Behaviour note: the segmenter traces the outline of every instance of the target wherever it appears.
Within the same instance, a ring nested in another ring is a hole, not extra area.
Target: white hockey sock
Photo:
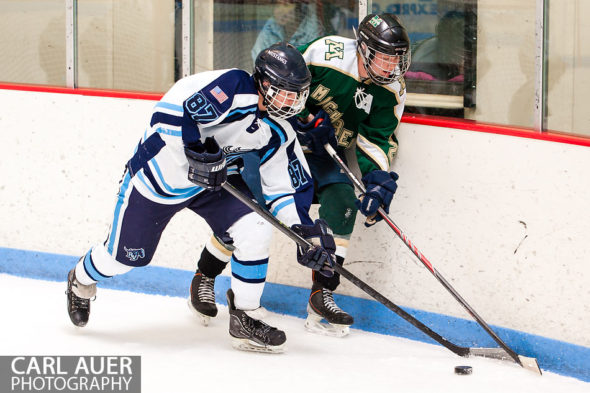
[[[131,270],[133,267],[125,265],[115,260],[113,256],[108,253],[102,244],[93,247],[76,265],[76,278],[82,285],[90,285],[116,275],[124,274]]]

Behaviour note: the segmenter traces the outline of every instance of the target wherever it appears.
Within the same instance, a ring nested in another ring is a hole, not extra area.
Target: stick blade
[[[514,359],[502,348],[469,348],[469,356],[475,356],[494,359],[511,361],[516,363]],[[539,375],[542,375],[542,372],[535,358],[517,355],[519,360],[522,367]]]
[[[521,362],[522,367],[526,369],[536,373],[542,376],[542,372],[540,368],[536,359],[536,358],[521,356],[523,355],[518,355],[518,357]]]
[[[515,362],[512,358],[504,349],[500,348],[469,348],[469,356],[475,356],[503,360],[509,360]]]

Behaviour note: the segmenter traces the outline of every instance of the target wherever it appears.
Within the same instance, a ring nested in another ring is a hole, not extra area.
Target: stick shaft
[[[514,360],[517,363],[522,366],[522,364],[518,356],[489,326],[477,313],[459,294],[435,268],[393,221],[381,207],[377,211],[383,219],[411,251],[435,277],[482,327]],[[344,172],[361,194],[366,192],[364,185],[360,182],[334,150],[331,145],[325,143],[324,147],[328,153]]]
[[[435,332],[384,296],[343,267],[336,263],[334,269],[353,284],[420,330],[437,342],[458,355],[463,356],[469,356],[470,352],[470,348],[463,347],[453,344]],[[311,247],[310,243],[280,221],[264,208],[227,182],[223,185],[223,189],[230,193],[255,212],[261,216],[277,229],[294,241],[303,247]]]
[[[308,248],[312,246],[308,241],[299,235],[290,228],[285,225],[275,217],[267,210],[263,208],[256,202],[227,182],[221,187],[238,199],[252,210],[261,216],[277,229],[304,248]]]

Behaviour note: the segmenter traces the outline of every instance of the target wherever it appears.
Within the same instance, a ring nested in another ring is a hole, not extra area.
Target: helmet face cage
[[[259,54],[255,62],[255,67],[253,75],[254,79],[258,85],[258,89],[263,98],[263,103],[269,115],[274,118],[281,120],[294,116],[303,110],[309,93],[309,88],[311,81],[311,74],[306,65],[304,59],[295,47],[287,43],[279,42],[264,50]]]
[[[293,91],[285,90],[271,84],[265,88],[264,95],[264,100],[269,116],[279,120],[284,120],[297,114],[303,110],[309,93],[309,87],[297,92]]]
[[[389,54],[377,50],[368,46],[366,42],[361,42],[359,48],[359,52],[362,58],[364,67],[367,73],[373,82],[382,85],[390,84],[404,76],[409,68],[411,61],[411,54],[409,50],[403,55]]]

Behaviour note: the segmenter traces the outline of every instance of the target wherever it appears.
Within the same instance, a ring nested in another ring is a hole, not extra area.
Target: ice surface
[[[0,292],[2,319],[0,326],[0,355],[140,355],[142,363],[142,393],[220,392],[322,392],[417,392],[488,393],[533,392],[537,393],[582,392],[590,393],[590,384],[548,372],[538,376],[512,363],[480,358],[461,358],[442,347],[409,340],[351,329],[351,335],[341,339],[311,334],[304,330],[302,319],[270,313],[266,321],[287,331],[287,353],[277,355],[242,352],[232,349],[229,336],[227,309],[221,305],[218,317],[213,319],[208,327],[202,326],[188,309],[185,299],[103,289],[99,288],[96,300],[92,304],[90,324],[83,328],[75,328],[67,317],[65,291],[66,283],[35,280],[0,274]],[[454,368],[457,364],[473,366],[473,374],[464,376],[454,375]]]

